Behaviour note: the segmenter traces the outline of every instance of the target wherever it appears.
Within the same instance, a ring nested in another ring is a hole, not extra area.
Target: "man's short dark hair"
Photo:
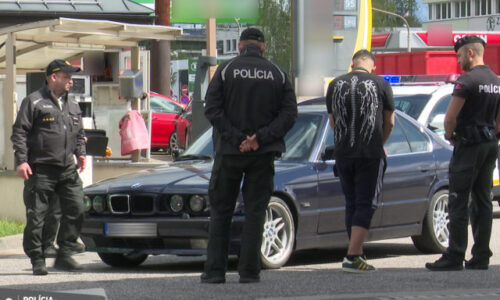
[[[466,35],[468,36],[463,36],[463,37],[456,41],[454,48],[455,52],[459,52],[458,51],[462,46],[473,43],[480,43],[483,47],[484,48],[486,44],[486,42],[481,38],[475,35]]]
[[[353,55],[352,60],[353,61],[358,60],[356,59],[361,59],[368,58],[375,62],[375,56],[369,51],[365,49],[362,49],[358,51]]]

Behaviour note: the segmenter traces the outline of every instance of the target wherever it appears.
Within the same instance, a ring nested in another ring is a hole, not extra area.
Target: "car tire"
[[[172,132],[169,138],[169,146],[170,150],[174,150],[179,148],[179,141],[177,132],[173,131],[175,132]]]
[[[424,253],[442,253],[446,251],[449,241],[449,231],[448,226],[449,222],[448,203],[448,190],[439,190],[433,195],[428,209],[424,218],[422,232],[421,236],[412,236],[412,241],[417,249]]]
[[[104,263],[111,266],[116,267],[134,267],[139,265],[143,263],[147,259],[148,255],[146,254],[132,254],[130,255],[118,253],[98,253],[99,256]]]
[[[270,269],[274,269],[279,268],[285,264],[292,254],[295,240],[295,232],[294,219],[292,214],[286,203],[283,200],[272,196],[270,202],[267,208],[266,213],[261,250],[261,260],[263,268]]]

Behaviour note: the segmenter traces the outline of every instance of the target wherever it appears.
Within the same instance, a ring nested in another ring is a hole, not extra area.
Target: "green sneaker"
[[[342,264],[342,269],[344,272],[357,273],[368,273],[376,271],[376,268],[366,262],[366,258],[359,256],[352,261],[348,259],[345,257]]]

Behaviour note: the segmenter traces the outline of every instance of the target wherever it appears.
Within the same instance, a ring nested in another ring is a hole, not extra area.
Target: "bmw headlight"
[[[104,198],[101,196],[95,196],[93,199],[92,203],[92,207],[96,212],[101,213],[104,211]]]
[[[89,196],[85,195],[83,201],[84,205],[84,209],[86,213],[87,212],[91,209],[92,205],[92,204],[91,200]]]
[[[189,202],[189,207],[191,210],[191,211],[196,213],[202,211],[205,205],[204,204],[205,200],[202,196],[198,195],[194,195],[190,197]]]
[[[170,209],[174,212],[176,213],[181,212],[184,206],[184,201],[181,195],[173,195],[170,199]]]

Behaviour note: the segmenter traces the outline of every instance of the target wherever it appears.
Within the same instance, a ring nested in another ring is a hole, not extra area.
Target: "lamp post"
[[[408,33],[407,42],[407,51],[410,52],[411,52],[410,33],[410,28],[409,24],[406,19],[402,16],[391,12],[372,7],[372,10],[387,14],[397,17],[403,20],[407,28]]]

